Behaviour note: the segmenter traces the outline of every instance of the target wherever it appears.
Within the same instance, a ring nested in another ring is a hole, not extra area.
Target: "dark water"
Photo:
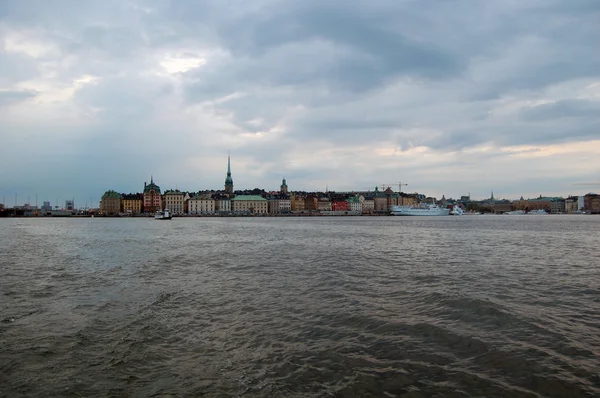
[[[0,396],[270,396],[293,397],[319,396],[484,397],[565,397],[600,396],[600,216],[469,216],[439,218],[175,219],[167,223],[146,219],[0,219]]]

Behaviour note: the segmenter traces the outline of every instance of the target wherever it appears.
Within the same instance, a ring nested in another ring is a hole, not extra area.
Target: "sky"
[[[0,197],[10,205],[35,199],[62,203],[72,197],[78,205],[97,202],[105,191],[140,192],[152,176],[160,188],[192,191],[223,188],[229,152],[235,189],[278,189],[284,176],[291,190],[363,190],[406,183],[402,190],[447,198],[469,194],[479,200],[494,195],[505,199],[600,192],[600,0],[423,1],[419,0],[344,1],[296,0],[117,0],[91,1],[67,0],[11,0],[0,2]]]

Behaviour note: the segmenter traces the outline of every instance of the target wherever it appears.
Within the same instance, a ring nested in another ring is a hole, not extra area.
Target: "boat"
[[[451,210],[450,213],[450,215],[460,216],[465,215],[465,211],[460,207],[456,205],[454,205]]]
[[[535,215],[547,215],[548,213],[543,209],[536,209],[538,210],[533,210],[526,214]]]
[[[510,211],[503,213],[506,215],[524,215],[526,214],[524,210],[513,210],[515,211]]]
[[[155,219],[158,220],[171,220],[172,218],[172,216],[169,210],[167,209],[163,210],[158,210],[155,214]]]
[[[397,216],[448,216],[450,213],[450,209],[440,207],[436,205],[428,205],[423,207],[403,206],[391,206],[391,214]]]

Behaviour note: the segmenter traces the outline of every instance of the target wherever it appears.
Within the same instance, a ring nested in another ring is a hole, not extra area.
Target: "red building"
[[[335,211],[348,211],[350,210],[349,205],[350,204],[346,201],[334,201],[332,204],[332,210]]]
[[[162,200],[160,188],[159,186],[153,183],[153,178],[151,177],[151,184],[144,184],[143,203],[143,212],[153,213],[157,211],[162,209]]]

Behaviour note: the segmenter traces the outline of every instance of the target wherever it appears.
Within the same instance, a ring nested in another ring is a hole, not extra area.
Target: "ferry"
[[[158,220],[171,220],[172,218],[172,214],[171,216],[170,210],[166,209],[164,211],[160,210],[155,213],[155,219]]]
[[[448,216],[450,213],[450,209],[446,208],[442,208],[436,205],[428,205],[424,207],[402,206],[391,206],[391,214],[397,216]]]

